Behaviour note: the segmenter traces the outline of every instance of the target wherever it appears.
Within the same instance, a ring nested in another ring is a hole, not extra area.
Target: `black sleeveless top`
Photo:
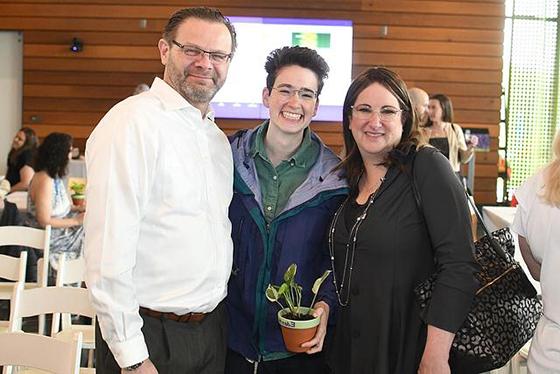
[[[449,159],[449,143],[447,138],[445,137],[437,137],[433,138],[430,138],[428,143],[437,149],[448,159]]]

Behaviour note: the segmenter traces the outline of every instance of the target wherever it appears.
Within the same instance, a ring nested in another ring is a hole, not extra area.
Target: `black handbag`
[[[476,275],[480,285],[466,319],[456,334],[452,344],[449,361],[452,373],[478,373],[499,368],[505,365],[523,346],[533,335],[542,312],[542,306],[535,289],[514,257],[515,248],[511,231],[506,227],[490,233],[486,227],[482,217],[467,191],[465,191],[469,203],[473,208],[486,235],[474,243],[475,252],[474,256],[481,269]],[[414,291],[423,317],[423,313],[430,302],[432,290],[437,279],[437,273],[416,287]],[[412,175],[412,187],[419,210],[423,214],[421,200]]]

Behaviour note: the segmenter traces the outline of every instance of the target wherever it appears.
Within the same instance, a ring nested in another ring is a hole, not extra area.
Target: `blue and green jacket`
[[[333,215],[347,194],[347,184],[341,173],[331,171],[341,160],[316,137],[313,133],[312,140],[320,144],[319,155],[307,178],[290,197],[283,211],[267,224],[263,214],[261,191],[253,158],[249,155],[256,133],[255,129],[241,131],[230,138],[235,168],[234,193],[229,213],[232,224],[232,235],[234,246],[233,266],[226,301],[229,318],[228,347],[253,361],[270,360],[288,357],[277,320],[278,305],[267,300],[264,292],[269,283],[281,284],[286,267],[295,262],[298,266],[296,281],[303,286],[302,306],[308,306],[312,300],[311,289],[314,281],[326,270],[331,268],[327,233]],[[331,276],[320,289],[317,299],[329,303],[332,318],[336,308],[336,296]]]

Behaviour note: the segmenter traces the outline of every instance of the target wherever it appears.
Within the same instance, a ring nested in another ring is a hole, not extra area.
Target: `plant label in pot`
[[[295,275],[297,271],[297,265],[293,264],[289,266],[284,275],[284,281],[279,287],[271,284],[267,287],[265,294],[268,300],[279,304],[281,308],[277,315],[286,348],[289,351],[298,353],[307,351],[310,348],[304,348],[300,345],[310,340],[315,336],[320,321],[320,317],[313,317],[314,310],[310,307],[301,307],[302,291],[302,287],[295,282]],[[328,276],[331,271],[327,270],[322,276],[315,281],[312,290],[314,297],[311,306],[313,306],[319,289],[321,285]],[[287,308],[280,301],[281,297],[286,302]]]
[[[307,351],[310,348],[301,347],[302,344],[312,339],[315,335],[320,321],[320,317],[313,317],[314,310],[310,308],[301,307],[300,311],[303,317],[309,317],[305,320],[295,320],[287,318],[290,313],[290,309],[288,308],[283,309],[278,312],[278,321],[280,325],[285,345],[288,351],[298,353]]]

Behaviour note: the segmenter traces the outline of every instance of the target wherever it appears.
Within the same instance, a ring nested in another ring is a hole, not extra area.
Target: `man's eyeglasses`
[[[351,110],[352,109],[355,117],[360,120],[369,120],[373,117],[374,113],[377,113],[381,121],[389,121],[393,120],[397,117],[399,113],[404,111],[391,106],[386,106],[379,109],[375,110],[368,105],[362,104],[357,106],[351,106]]]
[[[195,46],[189,45],[184,45],[179,43],[175,40],[172,40],[172,43],[179,47],[186,56],[193,57],[199,57],[204,54],[208,54],[210,61],[217,64],[224,63],[232,58],[232,54],[227,54],[220,52],[215,52],[207,51]]]
[[[288,99],[297,94],[300,100],[312,102],[317,98],[317,93],[312,90],[304,88],[298,89],[286,86],[282,86],[280,87],[272,87],[272,90],[276,90],[280,96],[284,97],[284,98]]]

